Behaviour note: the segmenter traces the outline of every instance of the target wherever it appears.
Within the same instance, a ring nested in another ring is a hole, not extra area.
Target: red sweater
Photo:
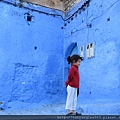
[[[79,74],[78,67],[74,65],[73,64],[69,71],[68,78],[68,79],[65,83],[68,87],[68,85],[75,88],[79,88],[79,83],[80,79]]]

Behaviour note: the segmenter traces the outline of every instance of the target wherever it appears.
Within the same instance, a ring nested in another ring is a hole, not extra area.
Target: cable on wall
[[[0,2],[4,2],[4,3],[12,5],[16,7],[28,9],[28,10],[33,11],[47,15],[49,15],[55,17],[61,17],[63,21],[67,21],[71,19],[72,20],[73,20],[73,16],[78,13],[80,14],[81,12],[85,10],[85,8],[89,6],[89,4],[90,0],[88,0],[79,8],[78,9],[78,10],[71,15],[71,16],[66,19],[64,19],[62,15],[54,14],[52,14],[38,10],[32,9],[28,7],[23,6],[22,3],[15,3],[9,2],[5,0],[0,0]],[[28,3],[28,2],[26,3],[31,4],[33,3]],[[34,4],[37,5],[38,5],[38,4]],[[55,10],[57,10],[56,8]],[[40,6],[41,5],[39,5],[39,6]]]

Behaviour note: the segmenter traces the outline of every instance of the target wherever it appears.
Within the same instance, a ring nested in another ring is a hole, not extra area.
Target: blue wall
[[[63,22],[60,16],[56,17],[52,15],[43,14],[38,12],[41,11],[54,14],[61,14],[61,13],[40,7],[39,10],[37,6],[32,8],[32,4],[30,9],[35,9],[35,8],[39,11],[33,11],[9,4],[2,2],[0,4],[0,41],[0,54],[1,58],[0,59],[0,101],[13,101],[15,100],[25,102],[40,102],[50,101],[59,98],[59,95],[62,96],[63,80],[63,29],[61,29]],[[28,12],[33,16],[31,21],[29,25],[26,19],[26,16]]]
[[[119,114],[120,112],[119,108],[120,104],[120,66],[119,61],[120,57],[119,46],[120,42],[119,31],[119,20],[120,12],[119,8],[120,2],[119,0],[113,0],[99,1],[91,0],[89,6],[82,10],[76,11],[81,7],[81,3],[77,5],[68,12],[68,16],[67,15],[64,21],[61,17],[62,13],[58,11],[40,7],[30,6],[33,9],[37,9],[36,11],[17,7],[1,2],[0,5],[0,46],[1,44],[0,51],[0,100],[3,101],[16,101],[14,100],[25,102],[50,102],[54,103],[53,101],[57,102],[64,101],[65,103],[66,95],[66,89],[64,83],[67,78],[67,71],[69,66],[67,64],[66,57],[72,54],[72,49],[76,46],[79,55],[80,50],[80,46],[84,46],[85,49],[84,54],[85,57],[79,69],[81,78],[80,87],[80,94],[78,98],[78,106],[82,107],[84,114],[108,114],[112,113],[115,114]],[[95,56],[92,58],[86,59],[86,45],[94,41],[95,49]],[[25,15],[29,12],[33,17],[33,21],[28,24]],[[38,12],[39,10],[50,14],[45,14]],[[51,15],[51,13],[56,15]],[[71,18],[68,17],[72,16]]]
[[[91,0],[89,3],[89,7],[86,7],[85,10],[81,9],[82,10],[78,10],[80,4],[76,5],[70,12],[69,10],[68,16],[72,16],[64,23],[65,34],[64,49],[65,53],[69,47],[72,43],[77,43],[78,48],[78,52],[80,55],[80,46],[84,46],[84,60],[81,64],[80,68],[79,69],[81,77],[80,88],[80,95],[78,99],[78,103],[84,108],[84,112],[87,114],[119,114],[119,106],[115,103],[119,103],[120,95],[120,61],[119,63],[120,55],[120,51],[119,47],[120,43],[120,39],[119,30],[120,26],[119,22],[120,10],[119,8],[120,2],[119,0],[111,0],[99,1]],[[94,42],[95,50],[95,56],[92,58],[86,58],[86,44],[91,43]],[[75,10],[78,11],[74,14],[73,14]],[[64,64],[66,65],[66,59]],[[101,106],[99,105],[97,104],[101,104]]]

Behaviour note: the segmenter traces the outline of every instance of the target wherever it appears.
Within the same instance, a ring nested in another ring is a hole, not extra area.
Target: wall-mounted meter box
[[[88,43],[86,46],[86,57],[89,58],[90,58],[90,45]]]
[[[89,58],[94,57],[94,43],[90,43],[86,45],[86,57]]]
[[[84,59],[84,46],[81,46],[80,49],[80,57],[83,57]]]
[[[90,43],[90,57],[94,57],[94,43]]]

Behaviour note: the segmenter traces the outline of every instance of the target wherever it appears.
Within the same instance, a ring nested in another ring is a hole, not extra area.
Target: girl
[[[67,94],[68,92],[66,103],[66,107],[65,107],[67,110],[67,115],[81,115],[76,112],[75,111],[77,100],[77,91],[79,88],[79,82],[80,80],[78,68],[80,64],[80,62],[84,59],[78,55],[74,54],[71,58],[69,55],[67,59],[68,63],[68,64],[72,63],[72,65],[69,71],[68,78],[69,79],[65,82],[67,89]]]

